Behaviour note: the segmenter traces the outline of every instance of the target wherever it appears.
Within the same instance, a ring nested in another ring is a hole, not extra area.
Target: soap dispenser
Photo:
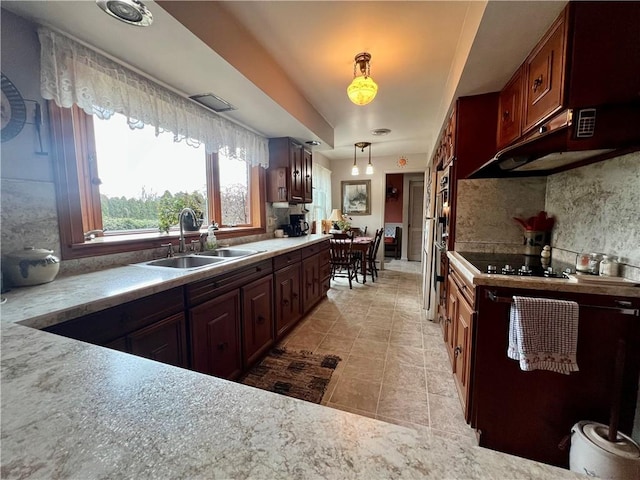
[[[217,239],[215,235],[215,226],[213,222],[212,221],[208,227],[208,231],[206,243],[206,249],[209,250],[215,250],[217,247]]]

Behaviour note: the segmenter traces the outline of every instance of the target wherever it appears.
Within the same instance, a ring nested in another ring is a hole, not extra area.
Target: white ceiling
[[[316,149],[330,159],[352,158],[354,142],[371,140],[373,156],[430,153],[453,97],[500,90],[567,2],[485,1],[401,1],[377,2],[309,1],[145,2],[155,18],[152,27],[143,28],[127,25],[104,14],[92,1],[2,1],[2,7],[28,19],[57,28],[122,61],[180,93],[190,95],[211,91],[239,108],[224,115],[268,137],[291,136],[303,141],[319,138],[323,144]],[[372,54],[371,74],[379,86],[378,95],[370,105],[359,107],[349,102],[345,90],[353,76],[353,57],[363,50]],[[393,132],[385,137],[373,137],[371,129],[388,128]]]

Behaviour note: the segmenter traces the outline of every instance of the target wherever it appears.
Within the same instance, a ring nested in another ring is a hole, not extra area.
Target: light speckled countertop
[[[8,478],[336,478],[539,479],[580,478],[585,477],[550,466],[436,436],[429,429],[413,430],[271,393],[134,356],[43,332],[20,324],[48,324],[197,280],[210,275],[200,270],[192,273],[156,273],[141,268],[130,266],[57,280],[44,286],[14,290],[2,310],[2,346],[1,393],[2,411],[1,478]],[[260,242],[250,245],[268,251],[261,257],[254,256],[251,262],[322,240],[318,237]],[[235,267],[249,262],[236,262]]]
[[[457,269],[472,285],[483,286],[517,288],[590,294],[603,295],[609,295],[640,298],[640,287],[632,282],[628,282],[630,286],[618,286],[579,283],[568,279],[503,275],[499,274],[488,274],[481,272],[456,251],[450,252],[446,253],[450,261]]]

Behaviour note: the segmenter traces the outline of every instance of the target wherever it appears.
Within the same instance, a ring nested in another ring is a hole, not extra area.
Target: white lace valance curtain
[[[205,109],[188,100],[67,37],[40,26],[38,33],[41,45],[41,93],[43,98],[55,101],[59,106],[69,108],[75,103],[87,113],[107,119],[115,113],[126,115],[130,128],[143,128],[146,124],[155,127],[156,135],[166,131],[173,132],[175,142],[183,140],[192,145],[204,143],[207,153],[220,153],[228,157],[240,159],[253,166],[269,167],[268,140]]]

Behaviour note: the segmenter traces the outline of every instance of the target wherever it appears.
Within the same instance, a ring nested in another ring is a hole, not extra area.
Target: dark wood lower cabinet
[[[242,361],[240,343],[240,291],[237,289],[208,301],[189,310],[189,323],[191,354],[191,368],[199,372],[216,376],[227,379],[236,379],[242,371]]]
[[[274,276],[275,284],[275,310],[276,338],[280,339],[299,321],[302,315],[301,305],[300,284],[300,262],[277,271]]]
[[[167,318],[135,332],[127,336],[127,342],[129,346],[129,352],[135,355],[155,360],[164,363],[183,367],[187,367],[185,318],[183,312]]]
[[[303,314],[308,313],[326,294],[330,287],[330,259],[329,242],[325,244],[320,244],[317,248],[318,252],[302,260],[302,296]]]
[[[273,279],[270,275],[253,282],[241,288],[243,310],[242,315],[243,337],[243,364],[245,368],[256,362],[273,344],[275,340],[275,333],[273,317]]]
[[[46,328],[49,332],[159,361],[227,379],[235,380],[266,353],[276,340],[285,336],[300,320],[304,314],[317,304],[330,288],[329,241],[315,244],[217,275],[177,288],[149,296]]]
[[[631,434],[637,402],[640,361],[640,323],[635,315],[625,313],[640,308],[640,298],[579,294],[568,292],[479,287],[477,316],[473,328],[472,399],[472,424],[479,432],[479,445],[534,460],[565,467],[569,465],[569,448],[558,448],[566,439],[576,421],[587,420],[608,424],[615,387],[615,365],[619,348],[625,352],[619,408],[619,431]],[[515,295],[576,301],[580,305],[578,326],[577,361],[579,371],[566,375],[546,370],[522,371],[518,362],[507,357],[510,305],[509,300]],[[496,302],[491,298],[508,299]]]

